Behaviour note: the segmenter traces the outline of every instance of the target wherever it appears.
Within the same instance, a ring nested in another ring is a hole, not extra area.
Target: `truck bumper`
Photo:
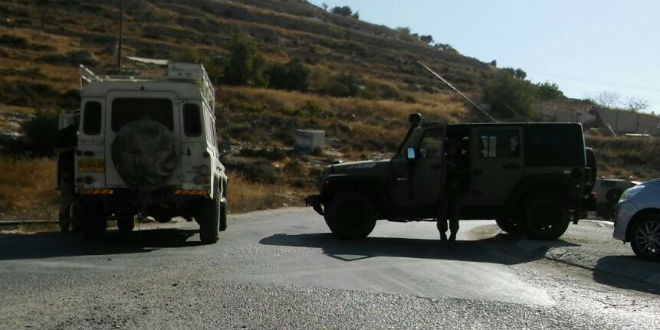
[[[306,206],[310,206],[311,205],[316,212],[320,215],[324,215],[324,211],[322,203],[321,195],[309,195],[305,198],[305,202]]]

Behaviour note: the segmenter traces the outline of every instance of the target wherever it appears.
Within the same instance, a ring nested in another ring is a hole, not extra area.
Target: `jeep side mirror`
[[[416,156],[415,153],[415,149],[411,147],[410,147],[408,148],[407,149],[407,159],[410,160],[414,160]]]

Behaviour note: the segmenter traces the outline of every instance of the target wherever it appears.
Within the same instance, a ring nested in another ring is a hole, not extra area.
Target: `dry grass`
[[[246,180],[242,174],[238,172],[230,172],[227,193],[228,209],[232,214],[251,211],[277,208],[291,206],[301,206],[303,203],[303,192],[291,187],[281,184],[268,185],[261,183],[256,183]]]
[[[4,219],[10,218],[17,219],[54,219],[57,215],[57,207],[58,193],[55,189],[55,161],[47,158],[33,159],[20,159],[0,158],[0,217]]]
[[[624,178],[633,177],[637,179],[644,180],[660,177],[660,141],[656,138],[651,139],[647,138],[615,137],[597,136],[588,136],[586,139],[586,145],[594,148],[598,164],[598,175],[601,176],[617,178]]]

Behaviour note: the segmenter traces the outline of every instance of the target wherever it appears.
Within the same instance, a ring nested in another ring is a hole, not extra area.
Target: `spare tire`
[[[585,193],[590,194],[593,190],[597,177],[597,163],[595,154],[593,148],[585,147],[586,159],[586,166],[590,168],[590,175],[588,183],[586,186]]]
[[[173,133],[160,123],[150,120],[138,120],[129,123],[122,127],[115,137],[111,150],[113,162],[117,171],[127,184],[135,186],[156,185],[163,184],[173,173],[177,163],[177,155]]]

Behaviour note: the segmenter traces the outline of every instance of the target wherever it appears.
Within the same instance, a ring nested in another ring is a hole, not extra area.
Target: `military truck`
[[[581,125],[577,123],[491,123],[450,124],[439,122],[425,122],[420,114],[412,114],[409,119],[410,127],[402,143],[391,159],[334,164],[325,168],[318,181],[319,194],[310,195],[305,199],[325,220],[331,231],[342,238],[359,239],[368,236],[379,219],[403,222],[425,220],[432,220],[438,216],[438,206],[443,197],[446,181],[446,147],[449,141],[460,141],[464,147],[461,154],[468,159],[468,172],[460,219],[495,219],[502,230],[511,233],[523,233],[534,239],[556,239],[565,232],[571,219],[575,222],[583,216],[586,210],[594,208],[593,185],[596,175],[593,152],[585,147]]]
[[[227,200],[226,196],[227,176],[219,158],[222,152],[218,148],[215,126],[215,92],[203,65],[169,62],[165,75],[156,76],[122,75],[101,75],[81,66],[80,71],[81,97],[80,123],[77,148],[75,154],[75,191],[79,221],[84,235],[90,238],[98,238],[105,232],[107,219],[116,219],[119,231],[133,231],[135,218],[150,216],[161,222],[166,222],[177,215],[197,221],[200,227],[200,240],[206,244],[218,241],[218,232],[226,229]]]

